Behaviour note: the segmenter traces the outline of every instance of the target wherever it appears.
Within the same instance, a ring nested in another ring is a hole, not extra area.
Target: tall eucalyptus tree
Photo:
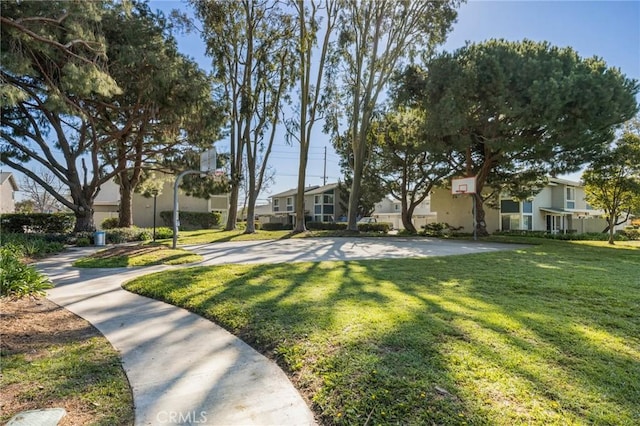
[[[410,60],[416,56],[429,56],[436,45],[443,42],[457,15],[455,8],[460,2],[456,0],[413,1],[407,0],[343,0],[340,4],[339,25],[341,29],[332,57],[330,80],[336,83],[336,87],[330,90],[334,97],[334,116],[328,124],[336,135],[342,133],[348,137],[353,167],[353,179],[349,199],[348,230],[357,231],[357,209],[366,162],[370,127],[377,108],[385,93],[385,89],[397,67],[405,60]],[[342,114],[346,119],[346,127],[342,128],[340,120]]]
[[[203,24],[203,37],[207,45],[207,52],[212,58],[216,77],[223,86],[223,97],[226,109],[230,147],[230,170],[231,188],[229,214],[226,226],[227,230],[235,229],[236,225],[239,195],[244,166],[247,165],[247,191],[248,195],[247,212],[249,218],[253,218],[257,197],[265,180],[271,148],[276,136],[276,127],[281,120],[282,105],[291,86],[295,49],[293,41],[294,22],[289,14],[282,10],[280,3],[269,0],[225,0],[214,2],[202,0],[190,0]],[[245,232],[250,233],[255,231],[253,220],[249,220]]]

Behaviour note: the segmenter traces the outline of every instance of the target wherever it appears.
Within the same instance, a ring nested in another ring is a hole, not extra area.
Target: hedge
[[[0,232],[5,233],[66,233],[72,230],[75,223],[75,216],[71,213],[16,213],[12,214],[3,214],[0,220]]]
[[[179,211],[180,230],[185,230],[208,229],[219,227],[223,216],[218,212],[201,212]],[[165,225],[169,227],[173,227],[173,211],[161,211],[160,215]]]
[[[347,230],[347,223],[343,222],[307,222],[306,225],[307,229],[314,230]],[[392,230],[392,224],[384,222],[379,222],[375,223],[359,223],[357,224],[359,232],[379,232],[388,233],[391,228]]]
[[[322,222],[312,221],[307,223],[306,224],[306,228],[312,230],[347,230],[347,223],[343,222]]]
[[[293,225],[291,224],[277,223],[265,223],[261,225],[261,229],[267,231],[293,230]]]

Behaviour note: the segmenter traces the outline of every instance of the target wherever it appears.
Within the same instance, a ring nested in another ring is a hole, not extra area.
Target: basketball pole
[[[472,197],[471,196],[472,201],[472,205],[473,225],[473,237],[474,241],[477,241],[477,223],[476,206],[476,202],[475,198],[476,194],[475,193],[471,193]]]

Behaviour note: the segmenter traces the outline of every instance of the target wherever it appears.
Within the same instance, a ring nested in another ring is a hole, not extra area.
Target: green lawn
[[[275,240],[281,239],[298,238],[335,236],[351,236],[355,234],[344,231],[308,231],[304,233],[294,233],[291,231],[272,231],[258,230],[252,234],[243,234],[244,230],[227,231],[221,230],[198,230],[194,231],[180,231],[178,234],[177,245],[193,245],[219,242],[238,241]],[[357,236],[378,237],[382,237],[386,234],[371,232],[359,232]],[[158,240],[163,244],[168,245],[172,245],[172,239]]]
[[[105,249],[97,252],[88,257],[82,258],[74,262],[72,266],[83,268],[108,268],[159,265],[157,264],[175,265],[202,261],[202,256],[193,253],[182,249],[171,249],[163,245],[155,244],[143,244],[134,246],[117,246]]]
[[[309,395],[324,424],[533,424],[538,425],[599,424],[640,425],[640,248],[631,245],[611,247],[598,243],[572,243],[540,240],[540,245],[514,251],[421,259],[221,266],[189,268],[143,277],[126,285],[127,289],[184,306],[214,320],[285,366],[300,391]]]

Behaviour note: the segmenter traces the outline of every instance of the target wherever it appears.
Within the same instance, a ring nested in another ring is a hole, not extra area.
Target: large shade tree
[[[75,231],[93,230],[93,202],[102,184],[113,177],[116,172],[104,166],[99,157],[101,148],[113,142],[117,134],[98,135],[93,118],[86,110],[87,100],[119,94],[121,90],[110,76],[106,66],[106,47],[102,33],[102,22],[106,3],[98,1],[6,2],[2,2],[1,30],[1,120],[0,133],[2,140],[0,151],[1,161],[32,179],[48,191],[61,203],[73,211],[76,217]],[[68,195],[59,191],[44,180],[33,163],[43,166],[68,188]]]
[[[428,198],[434,186],[441,184],[442,180],[452,174],[452,169],[447,160],[447,149],[437,140],[431,140],[424,130],[423,125],[425,118],[422,109],[397,106],[372,123],[371,132],[373,155],[370,167],[385,191],[401,203],[401,219],[405,230],[411,233],[417,232],[412,219],[415,209]]]
[[[614,236],[615,226],[626,222],[632,213],[640,211],[640,128],[636,120],[636,125],[629,125],[614,145],[603,152],[592,162],[583,175],[582,179],[585,186],[586,198],[590,205],[605,212],[608,226],[609,244],[614,244]]]
[[[196,63],[178,52],[176,42],[169,32],[170,24],[161,14],[152,12],[146,3],[131,2],[126,14],[118,7],[104,17],[104,34],[106,38],[109,72],[123,90],[122,94],[97,102],[93,106],[100,131],[107,133],[119,133],[115,143],[105,147],[101,153],[102,159],[118,171],[117,179],[120,189],[119,227],[132,226],[132,196],[137,186],[149,176],[151,170],[178,172],[188,168],[195,168],[187,160],[195,156],[184,154],[190,152],[198,153],[210,147],[217,138],[221,120],[220,108],[214,103],[212,96],[213,82]]]
[[[452,53],[442,53],[427,64],[427,79],[407,79],[406,93],[412,93],[416,102],[426,111],[426,132],[450,145],[452,151],[451,162],[461,176],[476,176],[478,193],[475,198],[477,215],[477,230],[480,235],[487,234],[483,204],[486,199],[480,192],[505,191],[521,199],[537,191],[544,182],[546,176],[573,172],[602,152],[613,139],[616,127],[633,117],[638,108],[635,97],[638,92],[638,83],[625,77],[619,69],[607,67],[603,60],[595,57],[583,59],[571,48],[557,48],[545,42],[492,40],[478,44],[470,44]],[[407,75],[418,75],[415,70],[407,70]]]
[[[350,192],[348,219],[348,230],[357,231],[357,212],[366,166],[369,133],[372,120],[396,67],[418,55],[429,56],[437,44],[443,42],[456,17],[455,7],[460,3],[454,0],[446,1],[343,0],[340,5],[339,25],[341,29],[332,52],[332,65],[330,69],[328,90],[333,95],[334,115],[327,124],[335,134],[348,138],[352,181]]]

